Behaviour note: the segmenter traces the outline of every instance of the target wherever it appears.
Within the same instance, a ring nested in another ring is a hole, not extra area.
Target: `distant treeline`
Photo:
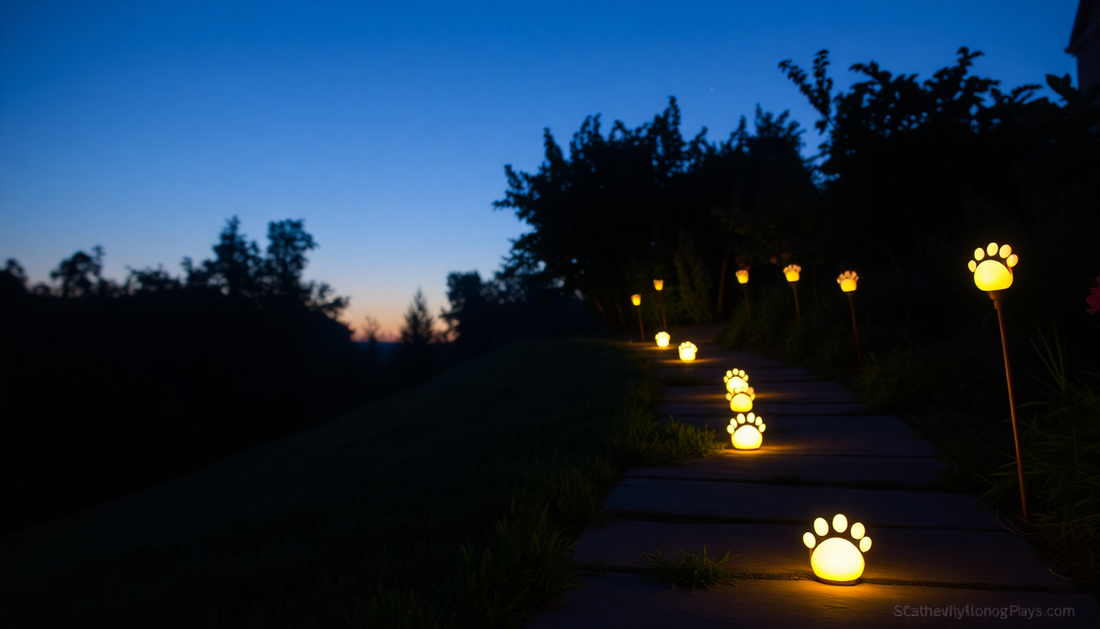
[[[75,252],[49,274],[54,283],[29,286],[25,270],[11,258],[0,273],[0,531],[12,530],[159,482],[252,446],[331,419],[371,399],[420,382],[456,362],[518,338],[583,329],[592,323],[576,299],[567,304],[517,281],[466,282],[451,287],[450,334],[440,334],[422,292],[418,290],[406,314],[399,343],[391,353],[377,343],[378,324],[367,318],[368,343],[353,343],[351,328],[336,319],[349,303],[324,283],[302,281],[308,252],[317,246],[301,219],[269,223],[265,252],[242,234],[238,218],[229,219],[213,248],[214,257],[197,263],[185,257],[182,276],[173,276],[162,268],[131,269],[122,283],[102,277],[103,248]],[[444,342],[462,332],[459,344]]]

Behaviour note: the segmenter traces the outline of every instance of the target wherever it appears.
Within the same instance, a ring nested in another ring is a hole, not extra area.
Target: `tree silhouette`
[[[680,134],[680,113],[675,98],[670,98],[668,107],[650,122],[632,130],[617,121],[606,136],[601,133],[600,116],[586,118],[570,144],[567,159],[547,128],[544,132],[545,159],[536,174],[518,173],[506,165],[508,187],[505,198],[494,203],[496,209],[511,208],[532,230],[516,240],[505,268],[538,278],[543,286],[558,285],[568,294],[578,290],[591,301],[610,325],[621,327],[629,323],[623,305],[631,294],[645,289],[653,278],[674,268],[683,231],[695,243],[693,267],[706,273],[688,272],[689,283],[671,282],[665,296],[674,319],[705,320],[715,311],[715,297],[729,277],[721,270],[738,238],[763,238],[772,249],[781,238],[758,229],[737,233],[722,215],[741,210],[769,216],[776,223],[814,224],[805,218],[815,209],[812,171],[799,154],[801,142],[797,123],[787,121],[788,113],[776,117],[757,108],[756,137],[748,134],[744,120],[725,143],[708,143],[705,127],[689,142]]]
[[[430,312],[426,299],[423,294],[422,289],[418,288],[409,307],[404,316],[405,323],[400,332],[400,342],[405,345],[413,347],[421,347],[437,341],[437,334],[434,328],[434,318]]]
[[[9,258],[6,262],[5,266],[0,272],[0,299],[6,299],[27,294],[27,277],[24,269],[15,259]]]
[[[311,235],[304,231],[304,220],[287,220],[269,223],[268,236],[267,257],[264,261],[263,270],[268,279],[272,291],[276,295],[298,301],[302,300],[304,291],[309,291],[301,285],[301,275],[307,261],[306,252],[317,247]]]
[[[364,356],[350,340],[351,331],[335,318],[348,302],[325,283],[300,281],[308,250],[317,247],[299,219],[270,223],[268,256],[241,234],[236,216],[226,224],[213,248],[214,258],[196,264],[184,259],[185,279],[172,276],[161,266],[131,269],[122,289],[101,276],[103,248],[75,252],[50,274],[61,286],[56,292],[42,283],[27,292],[25,271],[12,259],[0,271],[3,323],[0,327],[0,424],[0,485],[4,498],[0,529],[5,531],[92,504],[180,474],[246,448],[329,419],[386,390],[375,355]]]
[[[77,252],[69,258],[62,261],[56,269],[50,272],[50,279],[61,281],[60,292],[61,296],[65,298],[91,296],[101,286],[102,280],[101,275],[104,252],[101,246],[95,245],[92,257],[82,251]]]
[[[400,332],[400,340],[394,358],[394,364],[398,386],[407,386],[428,378],[436,372],[439,366],[438,353],[440,346],[436,343],[438,336],[434,328],[434,320],[422,291],[418,288],[409,307],[404,316],[405,322]]]

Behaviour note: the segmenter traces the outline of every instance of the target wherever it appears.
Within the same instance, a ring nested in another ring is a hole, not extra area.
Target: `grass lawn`
[[[576,577],[566,558],[579,531],[599,518],[598,503],[630,464],[670,462],[711,452],[716,443],[711,433],[676,424],[658,426],[652,412],[661,387],[648,366],[622,345],[589,341],[519,342],[460,366],[423,385],[362,408],[327,424],[224,460],[185,477],[69,517],[7,535],[0,540],[0,618],[5,626],[78,627],[214,627],[517,626],[572,584]]]

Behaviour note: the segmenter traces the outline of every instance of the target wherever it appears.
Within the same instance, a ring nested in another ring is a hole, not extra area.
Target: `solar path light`
[[[799,281],[801,269],[800,265],[792,264],[785,267],[783,270],[785,277],[790,284],[794,293],[794,298],[796,309],[796,315],[798,324],[800,328],[800,313],[799,304],[797,296],[797,282]]]
[[[857,364],[862,371],[862,360],[855,314],[853,294],[857,289],[858,275],[853,271],[846,271],[837,277],[837,281],[842,291],[847,295],[850,305],[851,314],[857,359]]]
[[[645,335],[644,328],[640,306],[641,306],[641,294],[633,294],[631,297],[632,304],[637,308],[641,337],[643,344],[645,340]]]
[[[662,319],[662,323],[665,330],[669,330],[665,313],[662,293],[664,285],[664,279],[654,279],[653,282],[654,288],[658,293]]]
[[[736,271],[735,275],[738,282],[742,287],[747,316],[747,320],[751,322],[751,312],[747,290],[747,285],[749,281],[749,273],[750,267],[746,266]]]
[[[1014,439],[1023,519],[1028,522],[1029,513],[1024,474],[1022,466],[1022,455],[1014,396],[1014,390],[1007,346],[1003,314],[1002,293],[1013,284],[1013,268],[1018,264],[1018,257],[1007,243],[999,247],[996,242],[990,242],[985,249],[979,248],[975,249],[973,258],[967,266],[973,274],[975,285],[981,290],[987,292],[994,303],[1000,331],[1006,375],[1010,413]]]

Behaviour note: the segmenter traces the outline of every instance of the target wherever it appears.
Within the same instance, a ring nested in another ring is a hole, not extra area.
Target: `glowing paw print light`
[[[766,427],[761,417],[756,416],[751,412],[746,415],[742,412],[730,420],[730,424],[727,428],[727,432],[731,434],[732,443],[735,449],[748,450],[759,448],[762,442],[762,433]]]
[[[997,243],[991,241],[985,250],[977,248],[974,253],[974,259],[969,262],[968,267],[974,275],[974,281],[979,289],[987,292],[1006,289],[1011,286],[1013,279],[1012,268],[1018,264],[1018,256],[1012,253],[1011,247],[1007,244],[998,247]],[[996,259],[992,256],[997,256],[1001,259]],[[988,254],[989,258],[983,260]]]
[[[733,393],[740,389],[747,388],[749,377],[744,370],[737,369],[733,369],[727,371],[723,378],[728,392]]]
[[[854,271],[846,271],[839,276],[838,275],[837,281],[842,291],[846,293],[854,292],[857,288],[858,276]]]
[[[670,335],[666,332],[662,331],[655,335],[656,345],[661,348],[665,348],[669,346],[670,340]]]
[[[842,514],[836,514],[832,521],[832,530],[839,535],[848,531],[851,539],[841,535],[830,537],[819,542],[817,538],[824,538],[830,531],[829,523],[823,518],[818,518],[813,522],[814,533],[806,532],[803,537],[803,542],[812,552],[810,558],[811,566],[815,575],[824,582],[843,585],[852,584],[862,575],[865,567],[863,556],[871,547],[871,539],[867,537],[864,525],[859,522],[852,524],[849,531],[847,518]]]
[[[739,284],[747,284],[749,281],[749,269],[741,269],[737,271],[736,270],[735,275]]]
[[[744,413],[752,410],[755,397],[754,389],[750,387],[747,386],[739,388],[734,392],[726,394],[726,398],[730,403],[731,412]]]
[[[801,269],[800,265],[792,264],[785,267],[783,271],[787,281],[791,283],[794,283],[799,281]]]
[[[697,348],[692,342],[685,342],[680,344],[678,349],[679,353],[679,357],[682,361],[687,362],[694,361],[696,357]]]

